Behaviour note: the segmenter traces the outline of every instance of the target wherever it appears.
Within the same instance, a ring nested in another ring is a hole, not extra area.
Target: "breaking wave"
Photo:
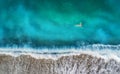
[[[120,51],[120,45],[109,45],[95,44],[93,45],[83,46],[79,48],[64,48],[59,49],[55,48],[51,49],[41,49],[23,48],[1,48],[0,51],[0,72],[3,74],[40,74],[114,74],[120,74],[120,55],[119,57]]]
[[[115,60],[120,61],[120,55],[119,57],[120,51],[120,45],[108,45],[98,44],[95,44],[91,45],[81,46],[77,48],[73,47],[67,48],[69,47],[59,48],[55,48],[57,47],[51,48],[38,48],[38,49],[26,47],[22,48],[16,48],[18,47],[12,48],[14,47],[10,48],[0,48],[0,53],[3,54],[10,54],[14,56],[18,56],[22,54],[26,55],[28,54],[37,58],[38,58],[42,55],[43,58],[50,58],[48,57],[49,55],[51,59],[53,58],[57,58],[63,56],[75,55],[84,54],[84,53],[87,54],[94,56],[101,57],[105,59],[117,59]]]

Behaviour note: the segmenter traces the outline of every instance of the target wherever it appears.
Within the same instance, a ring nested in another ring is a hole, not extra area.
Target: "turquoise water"
[[[115,44],[120,44],[120,0],[0,0],[0,46],[15,46],[13,45],[21,46],[28,45],[32,47],[49,46],[77,46],[83,44],[108,44],[112,45]]]

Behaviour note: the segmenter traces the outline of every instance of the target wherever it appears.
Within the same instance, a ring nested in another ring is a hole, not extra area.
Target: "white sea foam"
[[[120,52],[120,45],[105,45],[99,44],[96,44],[92,45],[82,46],[79,48],[73,48],[75,47],[71,48],[54,48],[50,49],[46,48],[41,49],[37,49],[27,48],[29,47],[25,48],[0,48],[0,54],[12,55],[12,56],[16,57],[22,55],[32,55],[30,56],[34,57],[38,59],[40,58],[51,59],[56,59],[62,56],[68,56],[75,55],[86,54],[101,58],[105,59],[106,61],[110,59],[114,59],[119,62],[120,62],[120,54],[119,56]]]

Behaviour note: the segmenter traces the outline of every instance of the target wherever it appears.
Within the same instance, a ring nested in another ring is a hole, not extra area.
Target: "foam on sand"
[[[29,47],[25,48],[0,48],[0,54],[12,55],[12,56],[16,57],[22,55],[30,55],[35,58],[40,59],[38,58],[53,59],[57,59],[63,56],[70,56],[75,55],[86,54],[91,55],[96,57],[105,59],[106,61],[110,59],[113,59],[119,62],[120,62],[120,55],[119,57],[120,51],[120,45],[105,45],[99,44],[95,44],[93,45],[82,46],[79,48],[55,48],[51,49],[45,48],[41,49],[37,49],[27,48]]]
[[[0,73],[3,74],[120,74],[120,58],[119,53],[120,55],[119,45],[90,45],[88,46],[82,47],[77,49],[73,48],[66,49],[68,48],[62,49],[44,49],[46,48],[40,50],[28,48],[1,48],[0,51]]]

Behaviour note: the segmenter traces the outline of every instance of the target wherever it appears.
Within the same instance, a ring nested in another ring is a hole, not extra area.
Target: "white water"
[[[0,54],[12,55],[12,56],[16,57],[22,55],[22,54],[27,55],[31,55],[33,57],[38,58],[36,59],[42,58],[51,59],[49,58],[54,59],[55,59],[55,60],[62,56],[69,56],[74,55],[87,54],[97,57],[99,57],[105,59],[107,62],[109,59],[113,59],[119,62],[120,62],[120,54],[119,56],[120,52],[120,45],[107,45],[97,44],[93,44],[95,45],[91,45],[83,46],[79,48],[60,48],[62,49],[58,48],[60,49],[56,48],[50,49],[46,48],[40,49],[33,49],[28,47],[22,48],[0,48]]]

